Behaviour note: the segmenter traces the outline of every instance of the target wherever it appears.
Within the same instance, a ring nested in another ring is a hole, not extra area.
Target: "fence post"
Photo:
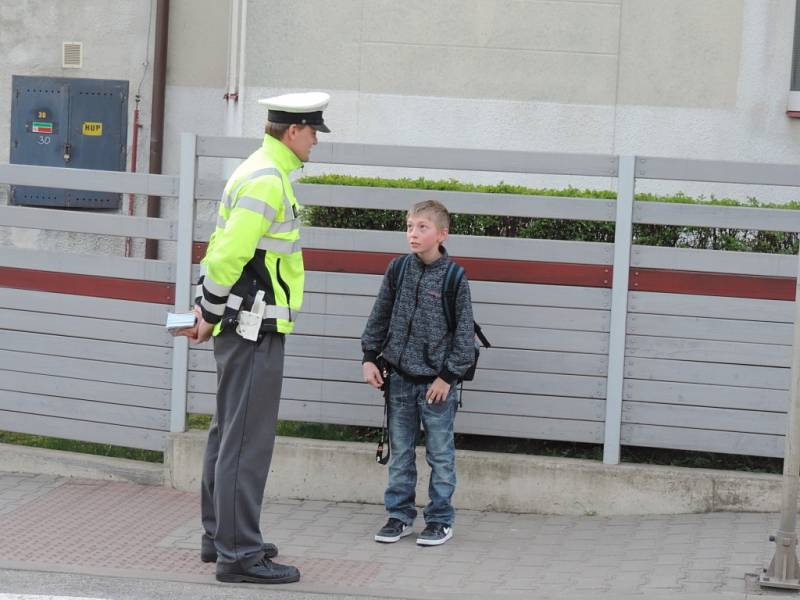
[[[797,518],[798,489],[800,485],[798,474],[800,470],[800,260],[798,260],[798,269],[795,290],[794,317],[790,396],[787,414],[787,429],[785,439],[783,463],[782,496],[780,523],[774,536],[769,537],[775,544],[775,550],[768,567],[762,569],[759,578],[759,586],[797,590],[800,589],[800,565],[797,554],[798,535],[796,530]]]
[[[196,155],[196,134],[184,133],[181,135],[180,154],[179,189],[178,202],[174,308],[176,312],[184,312],[190,309],[192,254],[196,171],[197,160]],[[173,346],[170,432],[185,432],[186,424],[188,365],[188,338],[178,335],[174,339]]]
[[[620,445],[626,328],[632,231],[633,206],[635,186],[635,156],[620,156],[618,172],[612,288],[608,361],[604,446],[603,460],[605,464],[618,464],[620,460]]]

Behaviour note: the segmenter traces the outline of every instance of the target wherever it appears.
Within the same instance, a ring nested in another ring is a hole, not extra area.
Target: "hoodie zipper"
[[[408,322],[406,337],[399,358],[399,366],[402,371],[402,361],[410,336],[414,318],[418,307],[419,299],[419,293],[421,285],[421,281],[425,274],[427,266],[424,262],[422,265],[422,272],[417,282],[415,293],[415,304]]]

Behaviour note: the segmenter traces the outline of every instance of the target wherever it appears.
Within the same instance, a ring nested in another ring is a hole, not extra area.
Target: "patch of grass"
[[[78,441],[74,440],[2,431],[0,431],[0,443],[6,443],[57,450],[61,450],[95,455],[129,459],[157,463],[163,463],[163,453],[161,452],[104,444]]]
[[[742,471],[775,474],[782,474],[782,459],[706,452],[623,446],[621,450],[621,461],[627,463]],[[603,446],[598,444],[515,438],[467,434],[455,434],[456,448],[466,450],[521,454],[603,461]],[[337,441],[345,441],[377,443],[380,438],[380,428],[291,421],[278,421],[278,435]],[[190,421],[195,423],[210,422],[210,417],[206,415],[195,415]],[[417,442],[424,445],[424,433]]]
[[[621,450],[621,461],[625,463],[740,471],[757,473],[782,474],[783,459],[705,452],[624,446]],[[598,444],[514,438],[468,434],[455,434],[456,449],[533,455],[601,461],[603,456],[603,446]],[[126,447],[0,431],[0,443],[7,443],[159,463],[163,462],[163,453]],[[277,435],[327,440],[376,443],[380,438],[381,428],[292,421],[278,421]],[[187,418],[187,428],[200,430],[208,429],[212,416],[201,414],[189,414]],[[424,432],[417,442],[424,446]]]
[[[211,415],[193,413],[189,413],[187,416],[187,429],[209,429],[212,418]]]

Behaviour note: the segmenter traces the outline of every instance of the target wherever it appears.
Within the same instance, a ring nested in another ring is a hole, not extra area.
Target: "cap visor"
[[[325,133],[329,133],[331,132],[329,128],[324,123],[322,124],[315,124],[311,126],[314,127],[316,131],[324,132]]]

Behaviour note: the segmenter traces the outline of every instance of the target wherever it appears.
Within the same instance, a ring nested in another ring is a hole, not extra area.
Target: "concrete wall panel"
[[[246,51],[246,84],[254,86],[293,88],[359,89],[359,44],[362,2],[358,0],[306,0],[299,2],[288,0],[277,0],[268,2],[248,2],[247,14]]]
[[[230,33],[230,2],[215,0],[170,0],[170,15],[167,72],[167,81],[169,85],[225,87],[228,61],[228,49]]]
[[[615,93],[616,57],[609,55],[454,47],[384,44],[364,44],[361,72],[361,91],[368,93],[399,94],[425,96],[447,96],[475,98],[502,98],[511,100],[593,104],[613,104]]]
[[[547,2],[522,0],[506,0],[466,3],[460,0],[429,2],[425,0],[412,0],[401,3],[391,0],[378,0],[365,3],[362,39],[368,42],[471,47],[616,54],[618,47],[619,6],[612,3],[582,3],[555,0]]]
[[[732,107],[736,105],[738,76],[742,47],[743,0],[672,0],[668,2],[627,1],[622,4],[622,23],[620,43],[620,104],[711,108]]]

